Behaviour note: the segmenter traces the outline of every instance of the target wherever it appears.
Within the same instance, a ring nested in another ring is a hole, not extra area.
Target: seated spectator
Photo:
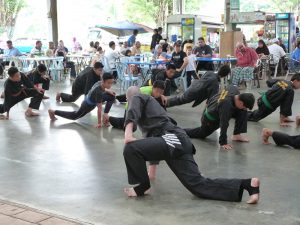
[[[64,43],[61,39],[58,44],[57,51],[56,49],[55,56],[57,56],[64,57],[64,61],[65,65],[66,68],[70,68],[71,69],[70,74],[70,79],[73,80],[76,78],[76,71],[74,62],[71,61],[67,61],[67,57],[65,56],[68,54],[68,50],[64,45]]]
[[[207,46],[203,37],[199,37],[201,38],[198,38],[198,47],[194,48],[193,53],[197,57],[209,58],[212,57],[212,50],[210,46],[208,44]],[[214,70],[214,66],[212,62],[199,61],[197,65],[197,71],[202,70]]]
[[[105,53],[105,55],[108,61],[108,64],[109,68],[112,72],[114,76],[114,77],[116,81],[118,74],[117,76],[116,65],[116,59],[117,61],[120,57],[119,53],[115,50],[116,46],[114,41],[111,41],[109,44],[109,48]]]
[[[162,46],[162,52],[166,53],[167,54],[165,55],[170,54],[172,53],[171,48],[171,47],[168,43],[164,43]]]
[[[13,47],[12,41],[10,40],[9,40],[5,43],[7,43],[7,49],[4,50],[4,56],[7,57],[11,57],[22,56],[22,54],[17,48]]]
[[[258,47],[256,48],[256,52],[258,55],[260,59],[261,57],[266,55],[270,55],[270,54],[269,50],[267,46],[263,40],[259,40],[258,43]]]
[[[94,43],[92,40],[89,45],[90,45],[89,49],[86,51],[91,54],[92,54],[96,53],[97,49],[95,49]]]
[[[72,40],[73,44],[72,52],[76,53],[82,51],[82,47],[80,43],[77,41],[76,37],[73,37],[73,42]]]
[[[16,48],[14,48],[11,40],[9,40],[5,43],[7,43],[7,49],[4,50],[4,57],[13,57],[20,56],[23,54]],[[9,60],[7,60],[3,62],[0,62],[0,75],[2,78],[4,70],[5,66],[8,66],[9,64]]]
[[[255,51],[251,48],[250,47],[246,47],[243,43],[238,43],[237,46],[235,54],[237,59],[237,63],[236,67],[232,69],[232,84],[234,85],[238,85],[240,81],[243,81],[252,80],[254,76],[253,77],[253,72],[256,66],[258,58],[258,56]]]
[[[138,40],[132,48],[131,49],[133,57],[135,55],[141,55],[141,44]]]
[[[279,40],[276,38],[275,38],[271,41],[272,43],[268,48],[271,55],[273,55],[274,64],[278,64],[281,58],[285,56],[286,54],[282,47],[280,46],[279,45]]]
[[[153,59],[156,60],[160,59],[165,60],[166,60],[166,57],[167,53],[165,52],[163,52],[163,50],[162,46],[159,45],[156,50],[154,54],[153,55]]]
[[[298,66],[300,66],[300,40],[298,40],[296,48],[293,52],[292,55],[292,59],[298,62],[295,62],[295,65]]]
[[[282,38],[278,38],[280,48],[281,46],[286,54],[287,51],[286,46],[284,44]]]
[[[55,47],[54,42],[49,42],[49,45],[47,50],[45,54],[47,57],[54,57],[55,55]]]
[[[42,50],[42,42],[40,41],[36,41],[36,43],[35,47],[31,50],[30,55],[33,56],[39,56],[44,55],[43,51]]]
[[[174,52],[172,54],[171,62],[175,65],[176,69],[176,73],[174,77],[175,78],[176,78],[180,77],[182,72],[186,67],[188,65],[188,61],[186,53],[182,51],[181,47],[181,43],[175,43],[174,48]]]
[[[99,49],[97,48],[101,46],[100,45],[99,41],[96,41],[94,44],[94,48],[97,49]]]
[[[96,62],[101,62],[105,52],[103,51],[102,47],[99,46],[97,49],[97,50],[93,57],[91,61],[91,67],[93,67]]]
[[[124,41],[123,46],[121,48],[120,53],[123,55],[125,55],[126,51],[129,50],[130,50],[131,53],[130,47],[128,47],[128,42],[126,41]]]

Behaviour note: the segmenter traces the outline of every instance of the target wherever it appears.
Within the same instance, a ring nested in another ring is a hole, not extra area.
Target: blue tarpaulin
[[[120,37],[124,36],[128,36],[132,34],[134,29],[139,31],[139,33],[144,33],[153,32],[153,29],[144,25],[127,21],[116,21],[114,22],[107,22],[104,24],[100,24],[95,26],[98,28],[100,28],[108,32]]]

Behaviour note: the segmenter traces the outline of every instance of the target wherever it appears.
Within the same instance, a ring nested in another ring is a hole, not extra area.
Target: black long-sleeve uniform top
[[[293,85],[291,81],[279,80],[274,79],[274,80],[267,81],[267,85],[270,87],[272,87],[265,93],[267,98],[267,99],[273,108],[277,108],[280,105],[287,103],[287,107],[291,107],[291,106],[293,102],[294,94],[294,90]]]
[[[25,74],[21,73],[21,77],[20,81],[12,81],[11,79],[7,79],[4,84],[4,94],[5,92],[4,104],[5,108],[9,107],[11,102],[12,98],[15,97],[19,96],[25,89],[34,88],[33,84],[28,78]]]
[[[100,76],[96,75],[92,67],[87,67],[89,68],[84,69],[77,77],[75,80],[73,85],[74,91],[82,94],[86,95],[96,82],[100,81],[101,80]]]
[[[206,72],[199,80],[195,79],[189,89],[193,94],[188,96],[192,102],[194,99],[194,103],[192,107],[198,106],[202,102],[204,98],[205,99],[209,100],[218,93],[219,89],[219,76],[213,72]]]
[[[229,126],[229,122],[230,120],[233,116],[236,110],[239,110],[235,105],[234,99],[235,95],[239,95],[239,92],[236,86],[229,86],[228,88],[223,90],[208,101],[208,104],[206,109],[207,113],[215,119],[215,122],[218,122],[220,127],[220,134],[219,141],[220,145],[223,145],[227,144],[227,130]]]
[[[166,111],[160,105],[152,96],[142,94],[138,94],[132,98],[132,100],[128,108],[125,121],[125,127],[128,123],[133,122],[134,124],[134,131],[138,125],[144,137],[149,137],[160,136],[164,134],[168,131],[168,132],[186,134],[184,130],[176,126],[168,116]]]
[[[195,153],[195,149],[190,147],[192,146],[187,135],[185,131],[175,125],[171,118],[168,117],[167,113],[152,96],[141,94],[137,94],[139,95],[134,96],[129,104],[128,112],[126,113],[125,126],[131,122],[134,124],[134,132],[138,125],[144,137],[161,137],[166,134],[175,134],[178,138],[180,140],[181,144],[173,148],[169,146],[171,153],[174,157],[187,153]]]

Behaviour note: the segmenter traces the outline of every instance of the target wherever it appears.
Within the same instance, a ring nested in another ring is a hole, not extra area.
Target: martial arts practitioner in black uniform
[[[110,89],[113,84],[114,80],[114,76],[109,73],[104,73],[102,77],[102,81],[98,81],[91,89],[86,96],[80,107],[77,111],[65,112],[67,111],[54,110],[50,109],[48,110],[49,116],[51,120],[56,120],[55,115],[68,119],[72,120],[76,120],[84,116],[91,111],[97,106],[98,110],[98,124],[95,126],[98,128],[102,127],[102,121],[105,126],[109,126],[108,118],[109,118],[108,114],[110,110],[115,99],[115,96],[111,95],[112,94],[107,93],[106,89]],[[106,102],[104,111],[103,120],[102,119],[102,102]]]
[[[4,96],[4,103],[0,105],[0,114],[4,114],[6,111],[6,115],[5,119],[9,119],[9,112],[12,107],[16,104],[22,101],[27,98],[31,98],[29,106],[25,113],[27,117],[37,116],[38,114],[32,111],[33,109],[38,110],[44,95],[43,92],[34,87],[31,81],[24,74],[20,73],[16,67],[11,67],[8,71],[9,78],[5,82],[4,87],[5,85]]]
[[[287,145],[292,147],[296,149],[300,149],[300,135],[298,135],[292,136],[282,132],[276,131],[272,131],[271,129],[265,128],[262,131],[262,139],[264,144],[270,144],[269,141],[269,137],[272,137],[276,145],[280,146]],[[297,121],[299,127],[300,124],[300,117],[297,117]]]
[[[39,84],[42,84],[41,90],[45,93],[46,90],[49,90],[50,86],[50,78],[48,74],[47,73],[47,67],[43,64],[39,64],[36,69],[35,69],[27,74],[27,76],[37,88]],[[49,99],[49,97],[44,95],[43,99]]]
[[[253,94],[247,93],[240,94],[236,86],[229,86],[228,88],[223,90],[212,98],[210,99],[206,108],[203,113],[201,121],[201,127],[189,129],[185,129],[188,136],[192,138],[198,138],[203,139],[211,134],[220,127],[220,132],[219,143],[223,149],[227,150],[232,149],[232,145],[228,144],[227,137],[227,131],[229,124],[230,118],[235,118],[235,126],[233,135],[232,140],[235,141],[245,142],[249,142],[249,140],[240,134],[247,132],[247,109],[252,109],[255,101]]]
[[[165,84],[165,82],[160,80],[158,80],[154,82],[153,86],[145,86],[140,88],[140,92],[143,94],[148,95],[154,97],[162,106],[162,103],[161,98],[164,92]],[[124,116],[122,117],[114,117],[110,116],[109,119],[110,124],[115,128],[118,129],[124,129],[124,124],[126,115],[126,111],[128,107],[128,103],[126,103]],[[125,97],[121,96],[116,96],[116,99],[122,102],[126,99],[126,94]]]
[[[273,80],[267,81],[268,86],[272,88],[267,91],[268,92],[263,93],[261,97],[257,100],[258,109],[254,110],[253,112],[249,112],[248,116],[248,120],[251,121],[257,122],[262,119],[266,117],[276,110],[276,108],[280,106],[280,126],[288,126],[288,122],[294,122],[290,119],[288,117],[292,115],[292,107],[294,96],[294,89],[300,89],[300,74],[296,74],[292,76],[291,81],[279,80]]]
[[[138,87],[130,87],[127,92],[127,97],[129,105],[125,123],[125,145],[123,153],[127,170],[129,184],[136,186],[123,189],[128,197],[142,196],[149,193],[150,189],[150,181],[147,172],[146,161],[157,160],[165,160],[168,165],[184,186],[192,193],[198,197],[202,198],[227,201],[234,201],[239,202],[242,198],[243,190],[248,190],[250,198],[247,203],[257,203],[259,198],[259,181],[257,178],[247,179],[210,179],[202,176],[196,163],[193,157],[195,149],[189,138],[183,130],[172,123],[166,112],[153,97],[141,94],[140,95]],[[133,133],[138,125],[143,134],[143,139],[137,140],[133,137]]]
[[[93,68],[89,67],[83,70],[76,78],[72,86],[72,93],[71,95],[64,93],[57,93],[56,98],[56,99],[59,103],[61,99],[64,102],[74,102],[82,95],[87,95],[87,94],[96,82],[100,81],[103,73],[103,64],[99,62],[96,62]]]
[[[205,100],[209,100],[210,99],[219,92],[220,80],[220,79],[229,75],[231,70],[229,66],[228,65],[224,65],[219,69],[218,74],[214,74],[216,73],[210,71],[205,73],[200,79],[195,79],[192,83],[190,87],[181,95],[168,98],[165,97],[164,101],[166,105],[166,107],[172,107],[178,105],[186,104],[191,102],[194,101],[192,107],[198,106],[200,104]]]
[[[165,88],[164,95],[166,96],[170,96],[172,87],[173,78],[176,72],[176,68],[175,65],[171,64],[169,64],[166,66],[166,70],[154,69],[152,70],[152,74],[151,79],[150,79],[146,82],[145,86],[152,86],[153,84],[156,80],[160,80],[165,81]]]

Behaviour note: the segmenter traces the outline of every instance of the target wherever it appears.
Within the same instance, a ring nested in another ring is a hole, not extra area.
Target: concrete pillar
[[[232,31],[233,29],[232,24],[230,22],[230,0],[225,0],[225,4],[224,11],[225,9],[224,16],[225,18],[224,19],[225,31]]]
[[[49,35],[48,37],[49,41],[53,41],[57,47],[58,41],[58,26],[57,9],[57,0],[47,0],[47,7],[48,11],[47,15],[48,17],[48,25]]]

